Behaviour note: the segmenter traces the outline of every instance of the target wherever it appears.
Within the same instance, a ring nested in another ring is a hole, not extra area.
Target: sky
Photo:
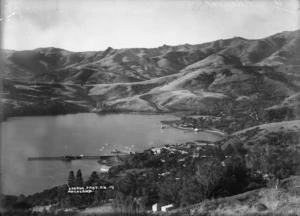
[[[110,46],[114,48],[155,47],[165,45],[192,44],[196,44],[238,36],[250,39],[263,38],[282,31],[290,31],[299,29],[300,12],[299,0],[3,0],[4,9],[0,21],[3,27],[2,44],[5,49],[23,50],[34,49],[40,47],[56,47],[74,51],[96,51],[103,50]]]

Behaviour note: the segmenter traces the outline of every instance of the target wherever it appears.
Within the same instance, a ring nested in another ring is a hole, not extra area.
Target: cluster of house
[[[162,204],[157,203],[153,205],[152,208],[152,212],[154,213],[162,211],[162,212],[166,212],[174,208],[174,205],[172,204],[167,205],[163,206]]]
[[[100,170],[100,172],[108,172],[110,168],[109,166],[101,165]]]
[[[157,147],[151,148],[151,150],[155,155],[160,154],[162,153],[162,149],[164,149],[170,152],[171,153],[180,152],[182,154],[188,154],[188,152],[183,150],[180,150],[174,147],[173,149],[171,146],[167,147],[169,146],[164,146],[162,147]]]
[[[178,126],[184,128],[193,128],[196,133],[199,129],[198,130],[197,126],[202,126],[203,123],[213,123],[217,122],[220,123],[221,117],[223,117],[225,114],[221,112],[220,114],[221,115],[217,117],[215,116],[200,116],[202,117],[195,116],[197,117],[191,116],[187,117],[185,116],[181,118],[182,121],[180,122]]]
[[[173,145],[168,146],[158,147],[151,148],[151,151],[156,155],[161,154],[163,149],[167,150],[170,154],[171,153],[179,152],[179,153],[188,155],[190,153],[187,151],[193,147],[194,149],[198,151],[202,149],[206,146],[215,146],[215,144],[213,143],[204,142],[198,141],[200,142],[196,141],[192,143],[180,144],[179,145],[177,144],[173,146]],[[198,157],[200,156],[199,153],[195,153],[194,152],[193,157]],[[184,149],[179,149],[179,148],[183,148]],[[185,149],[187,150],[182,150]]]
[[[178,126],[180,127],[189,128],[195,128],[196,126],[196,120],[194,119],[189,119],[189,120],[181,122]]]

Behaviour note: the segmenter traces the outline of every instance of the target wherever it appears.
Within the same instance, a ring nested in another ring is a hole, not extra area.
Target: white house
[[[166,212],[175,206],[172,204],[168,204],[170,205],[162,206],[161,209],[162,212]]]
[[[155,153],[153,154],[161,154],[161,148],[152,148],[151,151]]]
[[[101,165],[100,170],[100,172],[108,172],[110,167],[109,166]]]
[[[199,153],[194,153],[192,157],[194,158],[199,157]]]
[[[152,206],[152,210],[153,212],[157,212],[161,211],[161,205],[158,203],[157,203]]]

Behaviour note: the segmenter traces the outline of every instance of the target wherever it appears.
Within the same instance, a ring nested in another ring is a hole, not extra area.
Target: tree
[[[61,208],[66,208],[65,201],[65,200],[67,196],[68,189],[67,185],[63,185],[63,186],[58,187],[57,192],[57,199],[60,204],[61,204]]]
[[[87,181],[86,184],[88,186],[97,185],[99,182],[99,176],[98,175],[94,170],[91,175]]]
[[[246,164],[245,158],[237,156],[230,158],[228,162],[227,160],[226,172],[227,176],[234,176],[234,177],[237,181],[241,183],[247,181],[249,172],[248,171]]]
[[[26,197],[22,194],[18,196],[17,201],[13,206],[14,209],[28,209],[32,207],[31,205],[27,203],[26,198]]]
[[[72,171],[70,171],[68,179],[68,186],[70,187],[74,187],[75,185],[75,179],[74,172]]]
[[[190,176],[192,177],[185,178],[182,185],[182,189],[180,191],[180,202],[182,206],[184,206],[198,203],[200,202],[205,198],[203,192],[201,185],[198,181],[194,176]]]
[[[247,187],[252,180],[250,170],[247,168],[246,163],[245,157],[241,156],[233,156],[224,161],[226,165],[225,170],[225,174],[223,180],[222,178],[223,185],[222,183],[223,194],[221,195],[225,195],[228,196],[236,194],[245,192]]]
[[[20,202],[18,203],[23,202],[25,201],[25,196],[22,194],[21,193],[18,197],[17,202]]]
[[[159,197],[163,202],[170,203],[175,203],[177,206],[180,202],[179,191],[181,190],[182,186],[182,182],[181,180],[177,180],[176,181],[175,176],[168,175],[158,186],[158,193]]]
[[[261,171],[264,174],[268,174],[269,182],[271,185],[276,187],[276,184],[272,185],[277,182],[292,175],[297,175],[297,169],[300,163],[300,154],[297,150],[293,149],[280,148],[278,147],[274,148],[270,147],[271,148],[257,148],[256,151],[252,152],[251,156],[251,160],[254,171],[255,170]]]
[[[221,163],[218,159],[214,158],[210,158],[202,160],[197,164],[197,169],[195,175],[196,178],[201,186],[203,193],[203,194],[205,198],[210,197],[214,194],[215,189],[219,186],[221,179],[223,175],[223,168]]]
[[[70,198],[70,202],[71,206],[75,206],[78,207],[83,205],[82,198],[84,197],[79,194],[72,194]]]
[[[81,171],[80,168],[77,172],[76,177],[76,186],[80,186],[79,187],[83,186],[83,180]]]
[[[138,184],[138,178],[137,174],[133,173],[126,173],[126,175],[122,178],[117,181],[116,182],[115,186],[117,187],[118,191],[126,195],[136,195]]]

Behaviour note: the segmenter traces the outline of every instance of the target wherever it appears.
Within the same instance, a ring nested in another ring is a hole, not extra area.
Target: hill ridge
[[[226,98],[247,98],[251,100],[259,95],[264,97],[269,96],[286,98],[298,93],[300,88],[300,77],[299,72],[300,58],[298,50],[300,50],[300,30],[279,33],[260,39],[247,39],[240,37],[236,37],[193,45],[189,44],[183,44],[175,46],[165,45],[154,48],[132,48],[116,49],[109,47],[102,51],[80,52],[74,52],[52,47],[21,51],[9,51],[3,52],[4,68],[3,79],[14,82],[33,83],[56,83],[81,86],[85,91],[88,97],[92,97],[96,105],[94,110],[99,111],[107,110],[124,111],[182,111],[206,110],[213,106],[212,102],[227,100]],[[219,98],[220,93],[225,96]]]

